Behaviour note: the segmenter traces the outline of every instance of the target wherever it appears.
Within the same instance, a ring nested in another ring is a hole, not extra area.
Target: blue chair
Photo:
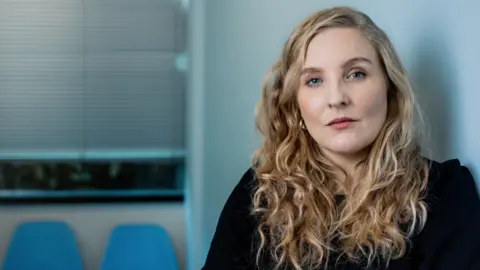
[[[178,270],[178,266],[172,244],[166,232],[162,227],[152,224],[122,224],[113,229],[108,241],[103,258],[100,269],[105,270]]]
[[[2,270],[83,270],[83,264],[78,249],[74,234],[66,223],[61,221],[38,221],[34,222],[27,222],[19,224],[14,231],[9,245],[6,252]]]

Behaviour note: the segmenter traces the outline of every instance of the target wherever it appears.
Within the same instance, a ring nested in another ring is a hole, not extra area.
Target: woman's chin
[[[357,144],[353,143],[349,142],[351,143],[344,143],[337,145],[336,144],[327,146],[323,148],[332,154],[336,155],[349,156],[356,156],[363,155],[367,148],[367,146],[363,144]]]

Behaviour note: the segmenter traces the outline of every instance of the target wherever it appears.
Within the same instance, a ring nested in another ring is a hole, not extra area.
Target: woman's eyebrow
[[[342,66],[344,68],[345,68],[352,65],[357,63],[362,62],[372,65],[373,64],[371,60],[365,57],[354,57],[346,61],[345,62]]]
[[[350,66],[354,64],[363,62],[369,64],[369,65],[373,65],[373,63],[369,58],[363,57],[354,57],[349,59],[342,64],[342,68],[345,68]],[[302,76],[306,74],[317,73],[322,73],[323,71],[324,70],[320,67],[307,67],[303,69],[302,70],[300,74]]]

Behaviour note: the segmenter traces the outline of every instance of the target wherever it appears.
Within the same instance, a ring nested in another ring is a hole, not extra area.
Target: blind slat
[[[59,152],[74,156],[87,153],[146,153],[150,150],[157,153],[171,149],[178,151],[184,147],[184,102],[185,84],[180,73],[175,68],[175,56],[184,45],[178,43],[178,32],[183,30],[182,25],[177,23],[179,14],[175,0],[140,0],[136,1],[114,0],[20,0],[0,0],[0,155],[3,159],[9,156],[41,156]]]
[[[83,35],[79,34],[82,28],[82,14],[77,12],[81,6],[81,1],[50,1],[46,2],[24,1],[0,1],[0,151],[4,153],[12,153],[22,151],[43,151],[47,152],[52,150],[79,151],[82,145],[82,117],[83,111],[81,102],[83,94],[83,57],[82,53]]]
[[[164,0],[140,0],[130,1],[120,0],[111,1],[85,0],[85,18],[86,49],[89,51],[106,51],[110,52],[115,50],[146,51],[150,51],[175,52],[180,44],[176,44],[176,33],[183,30],[177,28],[176,22],[178,13],[176,10],[177,3],[173,0],[168,1]]]

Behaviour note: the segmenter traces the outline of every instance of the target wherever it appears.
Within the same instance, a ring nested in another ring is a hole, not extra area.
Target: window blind
[[[0,158],[18,157],[37,158],[53,156],[58,158],[81,157],[135,157],[165,155],[171,153],[182,154],[184,146],[184,98],[185,90],[184,75],[175,68],[175,57],[184,51],[184,14],[177,0],[0,0]]]

